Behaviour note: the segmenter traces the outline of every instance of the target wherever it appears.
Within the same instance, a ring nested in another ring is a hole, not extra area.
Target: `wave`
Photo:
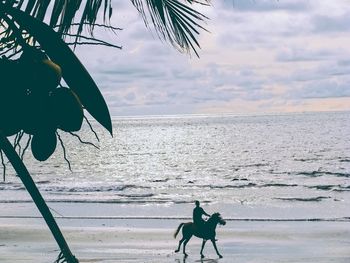
[[[248,181],[248,179],[246,178],[234,178],[230,181]]]
[[[311,162],[318,161],[321,159],[317,158],[295,158],[294,161],[307,162]]]
[[[321,190],[327,190],[325,191],[333,190],[334,187],[338,187],[335,185],[317,185],[313,186],[306,186],[307,188]]]
[[[118,192],[123,191],[129,189],[151,189],[151,186],[136,185],[132,184],[118,185],[96,186],[63,186],[51,185],[47,185],[51,181],[40,181],[36,183],[40,191],[51,192],[63,192],[70,193],[75,192],[73,193],[98,192]],[[24,184],[17,183],[13,183],[10,182],[6,183],[0,183],[0,190],[11,190],[15,191],[20,190],[25,190]]]
[[[191,204],[194,202],[191,200],[173,200],[169,198],[149,198],[155,195],[151,194],[145,194],[143,195],[135,194],[133,195],[127,195],[123,196],[119,195],[121,199],[83,199],[84,198],[76,199],[68,199],[46,198],[46,203],[69,203],[100,204],[98,203],[105,204],[171,204]],[[29,199],[9,199],[7,200],[0,200],[0,203],[19,203],[17,204],[26,203],[33,203],[33,200]],[[206,204],[212,203],[210,202],[212,201],[202,200],[201,203]],[[126,199],[122,199],[124,197]]]
[[[295,197],[288,198],[290,197],[284,198],[274,198],[274,199],[286,201],[293,201],[310,202],[319,202],[325,199],[328,199],[332,197],[328,196],[317,196],[319,197],[303,198],[293,198]]]
[[[244,168],[259,167],[263,167],[270,166],[270,164],[268,163],[254,163],[250,164],[245,164],[232,166],[232,168],[237,168],[235,169],[239,168],[238,169]]]
[[[145,194],[118,194],[118,196],[130,198],[140,198],[151,197],[155,195],[151,193],[147,193]]]
[[[299,172],[295,174],[298,175],[302,175],[312,177],[318,177],[327,175],[339,177],[350,177],[350,173],[331,172],[323,171],[313,171],[311,172]]]
[[[192,221],[192,217],[170,216],[55,216],[56,219],[65,220],[63,219],[70,220],[187,220]],[[229,217],[231,218],[224,218],[224,220],[229,221],[235,221],[256,222],[350,222],[350,217],[321,218],[235,218]],[[43,218],[40,216],[20,216],[4,215],[0,215],[0,219],[38,219]]]
[[[35,182],[37,184],[47,184],[51,182],[48,180],[44,180]]]
[[[233,188],[245,188],[254,187],[258,188],[271,187],[298,187],[298,186],[307,188],[312,189],[330,191],[330,190],[335,191],[350,191],[350,185],[346,186],[338,185],[300,185],[296,184],[278,183],[267,183],[263,184],[247,183],[249,184],[233,185],[196,185],[196,187],[200,187],[214,189],[223,189],[228,188],[226,189]]]
[[[348,186],[338,186],[338,188],[337,189],[333,189],[333,191],[343,192],[348,191],[350,191],[350,185]]]
[[[63,194],[72,195],[72,194],[81,195],[87,193],[108,193],[115,194],[121,197],[130,198],[148,198],[153,196],[154,194],[149,192],[158,187],[157,184],[151,185],[150,186],[130,184],[120,185],[83,186],[51,185],[49,181],[41,181],[38,185],[39,190],[43,192],[52,193],[56,195],[65,195]],[[331,184],[319,185],[302,185],[294,183],[283,183],[275,182],[259,183],[249,182],[247,178],[240,179],[232,179],[232,184],[219,185],[207,184],[202,185],[200,184],[196,184],[195,181],[188,181],[188,183],[183,185],[177,185],[178,189],[223,189],[221,190],[230,189],[242,189],[255,188],[259,189],[266,188],[284,188],[301,187],[323,191],[348,192],[350,191],[350,185]],[[0,190],[15,191],[24,191],[25,187],[19,183],[0,183]],[[139,194],[132,194],[133,189],[150,190]],[[156,183],[166,182],[170,179],[160,179],[154,181]],[[307,197],[305,201],[309,201]],[[174,200],[167,200],[172,202]]]
[[[0,182],[0,190],[15,190],[13,191],[20,190],[25,190],[25,186],[24,188],[23,184],[7,182]]]
[[[278,183],[274,183],[258,184],[250,182],[250,183],[245,184],[231,185],[193,185],[187,186],[189,185],[183,185],[182,187],[186,188],[191,187],[205,188],[216,189],[238,189],[256,187],[256,188],[273,187],[296,187],[300,185],[296,184],[290,184]],[[242,180],[245,181],[247,180]]]
[[[158,179],[151,181],[156,183],[161,182],[168,182],[169,180],[169,178],[165,178],[167,179]]]
[[[143,194],[117,194],[118,198],[102,199],[91,197],[93,198],[74,198],[76,199],[64,198],[51,197],[46,198],[46,203],[71,203],[100,204],[191,204],[194,202],[191,200],[175,200],[170,197],[158,197],[152,193],[145,193]],[[318,196],[316,197],[306,197],[308,198],[300,197],[275,197],[271,199],[277,200],[293,202],[320,202],[329,199],[334,198],[330,196]],[[34,202],[30,199],[10,199],[8,200],[0,200],[0,203],[31,203]],[[208,204],[213,201],[203,200],[202,203],[206,203]],[[334,199],[332,201],[338,201],[340,200]],[[347,190],[350,191],[350,186]]]
[[[304,187],[310,189],[323,190],[342,191],[350,191],[350,185],[345,186],[337,184],[338,185],[306,185],[282,183],[265,183],[259,184],[251,182],[244,184],[237,184],[215,185],[210,184],[212,185],[207,184],[203,185],[194,184],[193,180],[187,183],[191,185],[182,185],[179,187],[188,188],[198,188],[221,189],[238,189],[256,187],[254,188],[276,187]],[[248,181],[248,179],[242,178],[244,179],[239,179],[235,178],[231,180],[231,181],[239,183]]]
[[[258,185],[254,183],[247,183],[249,184],[237,185],[201,185],[201,187],[203,187],[213,189],[217,189],[234,188],[244,188],[255,187]]]
[[[125,184],[127,185],[118,185],[98,186],[85,186],[77,187],[61,186],[57,186],[39,187],[41,191],[52,192],[65,192],[69,193],[73,192],[76,193],[97,192],[119,192],[123,191],[127,189],[148,189],[152,188],[148,186],[144,186],[129,184]]]
[[[296,187],[300,185],[296,184],[291,184],[275,183],[269,183],[261,185],[261,187]]]
[[[110,199],[100,200],[92,199],[94,200],[86,199],[51,199],[47,198],[45,201],[48,203],[81,203],[102,204],[162,204],[171,202],[175,203],[175,202],[168,200],[155,200],[149,199],[141,200],[137,198],[129,198],[128,200],[122,199]],[[0,203],[33,203],[33,201],[31,200],[0,200]]]
[[[350,185],[346,186],[338,185],[317,185],[313,186],[304,186],[311,189],[323,190],[328,191],[337,191],[341,192],[346,191],[350,191]]]

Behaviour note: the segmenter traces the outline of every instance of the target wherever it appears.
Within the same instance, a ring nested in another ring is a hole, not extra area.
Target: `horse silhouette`
[[[215,238],[216,234],[216,230],[217,224],[224,225],[226,224],[226,221],[221,217],[220,213],[215,213],[205,222],[204,226],[199,229],[195,224],[191,222],[185,223],[181,223],[178,227],[173,237],[176,238],[181,228],[182,228],[182,238],[179,242],[178,248],[175,251],[176,253],[180,251],[181,244],[183,243],[183,253],[186,258],[188,255],[185,251],[186,245],[193,235],[199,238],[203,238],[201,250],[200,252],[201,258],[204,258],[203,251],[205,244],[207,240],[211,240],[215,250],[220,259],[222,256],[218,251],[216,244],[216,240]]]

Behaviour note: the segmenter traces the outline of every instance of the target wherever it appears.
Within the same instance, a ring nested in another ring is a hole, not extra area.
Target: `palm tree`
[[[68,45],[66,38],[74,38],[73,44],[97,44],[117,47],[94,37],[93,32],[96,27],[104,27],[113,31],[118,29],[109,24],[112,13],[112,0],[0,0],[0,69],[0,154],[4,153],[14,168],[30,194],[49,227],[61,250],[57,262],[78,262],[71,252],[59,228],[18,153],[6,137],[13,135],[20,137],[25,133],[32,137],[31,146],[34,157],[41,161],[46,160],[55,150],[58,135],[56,130],[75,131],[80,129],[83,116],[83,108],[112,134],[112,126],[109,112],[105,102],[95,82]],[[194,9],[194,5],[209,5],[209,0],[130,0],[140,13],[147,27],[152,24],[160,38],[171,43],[177,50],[198,55],[197,49],[200,48],[197,38],[201,30],[205,30],[202,25],[206,17]],[[41,114],[43,107],[48,107],[52,104],[57,104],[48,117]],[[58,87],[62,76],[69,88]],[[29,111],[32,118],[23,117],[25,111]],[[89,32],[89,36],[84,36],[85,28]],[[19,78],[15,78],[19,74],[24,74]],[[16,107],[8,109],[12,104]],[[68,112],[64,111],[70,105]],[[103,18],[100,23],[98,17]]]

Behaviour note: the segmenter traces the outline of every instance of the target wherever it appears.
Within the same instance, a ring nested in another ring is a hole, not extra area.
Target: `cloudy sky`
[[[160,41],[154,32],[146,29],[138,13],[128,1],[115,0],[112,24],[124,28],[115,35],[109,32],[99,32],[103,38],[123,47],[121,50],[101,47],[86,47],[78,48],[77,53],[100,87],[113,116],[133,115],[194,114],[226,113],[245,114],[280,112],[322,111],[350,110],[350,1],[346,0],[214,0],[212,7],[200,7],[200,11],[206,14],[210,19],[206,23],[206,27],[211,33],[203,32],[198,39],[201,44],[200,58],[180,53],[166,43]]]

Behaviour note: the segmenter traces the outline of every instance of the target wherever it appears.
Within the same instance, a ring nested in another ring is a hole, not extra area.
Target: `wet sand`
[[[201,240],[194,238],[187,244],[188,259],[184,258],[181,253],[177,254],[173,252],[177,245],[178,240],[173,239],[173,234],[175,229],[181,221],[177,220],[112,220],[108,222],[104,220],[81,220],[77,223],[70,219],[59,219],[58,224],[63,225],[62,230],[73,252],[81,262],[182,262],[218,262],[222,263],[275,262],[294,262],[341,263],[350,262],[350,222],[237,222],[229,221],[226,226],[219,227],[217,232],[218,248],[224,258],[218,259],[210,242],[208,242],[204,251],[206,258],[201,260],[199,256]],[[36,219],[4,219],[0,220],[0,263],[24,262],[28,263],[53,262],[59,253],[58,248],[47,227]]]

